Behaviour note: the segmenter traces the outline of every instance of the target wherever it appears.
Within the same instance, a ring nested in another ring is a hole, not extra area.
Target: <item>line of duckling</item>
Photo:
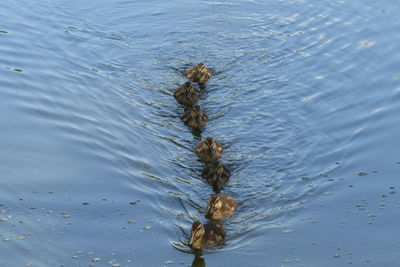
[[[198,250],[215,246],[220,245],[225,238],[226,234],[224,225],[220,220],[233,215],[237,205],[236,201],[230,196],[226,194],[220,194],[223,185],[229,180],[231,173],[227,166],[218,161],[222,154],[223,150],[223,146],[216,140],[211,137],[208,137],[196,144],[195,151],[200,160],[206,164],[201,175],[209,185],[213,187],[214,193],[208,203],[205,216],[209,221],[204,224],[199,221],[195,221],[192,226],[190,238],[188,244],[193,250]],[[202,110],[200,106],[195,104],[200,98],[201,92],[194,87],[192,83],[198,83],[200,88],[205,88],[204,84],[212,77],[212,71],[202,63],[200,63],[195,66],[185,71],[185,75],[189,80],[175,90],[174,95],[175,99],[181,104],[188,108],[181,117],[182,121],[189,127],[195,129],[203,128],[208,123],[208,115]]]

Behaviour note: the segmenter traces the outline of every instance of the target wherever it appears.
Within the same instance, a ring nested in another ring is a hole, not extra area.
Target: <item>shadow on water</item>
[[[193,135],[194,139],[200,141],[201,139],[202,130],[199,128],[193,128],[195,129],[191,129],[191,131]]]

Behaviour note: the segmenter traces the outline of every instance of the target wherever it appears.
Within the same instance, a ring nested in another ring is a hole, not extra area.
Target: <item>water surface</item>
[[[213,69],[215,75],[207,84],[200,104],[211,118],[200,137],[213,136],[224,144],[225,150],[222,160],[232,168],[232,179],[223,192],[232,195],[239,203],[236,215],[225,221],[228,235],[224,245],[204,252],[204,263],[210,266],[397,266],[400,252],[398,175],[400,168],[399,141],[400,85],[400,32],[399,5],[390,0],[378,1],[249,1],[160,1],[15,1],[5,0],[0,3],[0,123],[0,245],[2,266],[134,266],[191,266],[194,256],[185,244],[193,219],[203,219],[206,203],[213,191],[201,178],[202,165],[192,150],[200,139],[179,120],[184,109],[172,99],[173,90],[185,81],[182,71],[201,61]]]

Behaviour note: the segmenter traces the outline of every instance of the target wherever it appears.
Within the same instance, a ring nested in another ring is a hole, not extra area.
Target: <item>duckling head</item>
[[[214,148],[214,142],[213,138],[209,137],[206,138],[206,143],[208,146],[209,151],[211,156],[214,156],[215,153]]]
[[[218,177],[222,177],[224,171],[224,167],[223,167],[222,163],[218,163],[216,170],[216,172],[218,176]]]
[[[212,145],[214,141],[212,137],[207,137],[205,140],[208,146],[212,146]]]
[[[197,68],[196,79],[198,80],[200,79],[202,75],[204,70],[205,70],[205,65],[203,63],[199,63],[197,66]]]
[[[205,67],[204,63],[198,63],[197,67],[199,72],[201,72],[204,68]]]
[[[192,224],[191,235],[188,245],[194,249],[201,249],[202,239],[205,233],[205,230],[203,224],[200,223],[202,222],[196,221]]]
[[[196,105],[192,108],[191,115],[191,117],[196,120],[200,120],[201,116],[201,111],[200,106]]]
[[[184,87],[187,89],[191,87],[192,85],[193,84],[189,81],[187,81],[186,83],[185,81]]]
[[[220,197],[218,196],[213,196],[210,200],[207,208],[205,217],[208,218],[212,217],[213,214],[218,212],[221,210],[222,206],[222,201]]]
[[[190,96],[190,94],[192,90],[192,86],[191,82],[187,81],[184,85],[182,89],[183,89],[183,91],[185,94],[186,98],[189,98]]]

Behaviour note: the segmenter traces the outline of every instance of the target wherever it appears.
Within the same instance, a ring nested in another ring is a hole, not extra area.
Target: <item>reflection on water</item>
[[[212,192],[201,176],[203,166],[193,152],[195,146],[203,137],[212,136],[224,145],[223,163],[230,167],[232,176],[222,189],[239,203],[235,216],[224,220],[228,234],[224,245],[204,251],[209,266],[318,266],[322,263],[327,266],[392,266],[399,254],[397,225],[400,205],[397,174],[400,166],[398,153],[400,81],[399,76],[399,6],[388,0],[378,1],[221,1],[207,0],[190,3],[179,1],[86,1],[78,4],[72,1],[5,1],[0,2],[0,16],[4,22],[0,27],[0,124],[3,128],[0,132],[0,249],[5,257],[0,258],[0,266],[79,266],[113,264],[124,266],[190,266],[194,256],[185,244],[193,221],[203,219],[206,204]],[[180,116],[186,110],[173,99],[173,91],[186,81],[182,71],[201,61],[213,68],[214,76],[208,81],[198,103],[210,118],[203,130],[193,132],[181,122]]]
[[[204,267],[206,266],[204,257],[201,253],[201,252],[199,253],[194,253],[194,255],[195,255],[191,266],[194,267]]]

